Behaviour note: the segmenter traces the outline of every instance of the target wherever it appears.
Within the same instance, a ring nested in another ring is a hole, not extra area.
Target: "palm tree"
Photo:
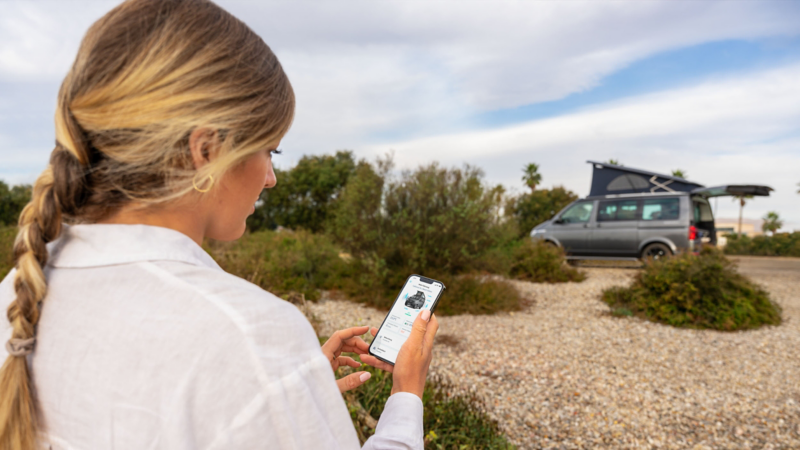
[[[743,209],[746,203],[746,199],[751,199],[754,197],[751,195],[733,195],[733,201],[739,201],[740,205],[739,224],[739,229],[738,227],[740,237],[743,235],[742,230],[742,221]]]
[[[679,169],[676,169],[672,171],[672,176],[681,178],[686,179],[687,175],[686,174],[683,170]]]
[[[536,186],[541,183],[542,177],[538,172],[539,166],[534,163],[528,163],[523,170],[524,174],[522,179],[531,190],[535,190]]]
[[[610,159],[606,162],[609,164],[620,166],[623,166],[618,160],[614,159]]]
[[[779,229],[783,226],[783,222],[776,211],[770,211],[762,218],[764,221],[762,225],[762,229],[765,233],[770,232],[772,236]]]

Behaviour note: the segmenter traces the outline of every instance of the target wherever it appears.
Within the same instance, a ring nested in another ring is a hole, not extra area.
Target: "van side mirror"
[[[555,219],[553,223],[558,224],[563,224],[564,222],[565,221],[561,218],[556,218],[558,219]]]

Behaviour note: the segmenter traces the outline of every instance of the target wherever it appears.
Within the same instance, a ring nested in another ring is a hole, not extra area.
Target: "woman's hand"
[[[374,337],[377,332],[377,328],[370,329],[367,325],[337,331],[322,345],[322,351],[328,359],[334,372],[340,367],[345,366],[357,368],[362,365],[349,356],[340,356],[344,352],[357,353],[363,362],[374,367],[391,372],[392,366],[368,354],[369,344],[359,337],[369,331]],[[364,371],[359,371],[337,380],[340,392],[343,392],[357,388],[371,377],[371,373]]]
[[[409,337],[400,349],[393,372],[393,383],[392,394],[399,392],[410,392],[422,398],[424,388],[428,370],[432,357],[432,348],[435,335],[438,329],[438,322],[435,316],[431,314],[429,310],[423,310],[414,321]]]

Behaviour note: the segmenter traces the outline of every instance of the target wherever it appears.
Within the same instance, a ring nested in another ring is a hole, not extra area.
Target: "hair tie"
[[[9,355],[17,357],[22,356],[26,356],[32,353],[34,346],[36,338],[32,337],[33,338],[23,339],[13,338],[6,342],[5,347]]]

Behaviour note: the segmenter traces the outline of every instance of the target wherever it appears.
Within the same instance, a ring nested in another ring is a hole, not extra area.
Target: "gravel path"
[[[598,297],[605,287],[628,284],[635,270],[623,269],[586,268],[589,277],[585,282],[554,285],[514,282],[519,290],[535,300],[531,308],[519,313],[490,316],[457,316],[440,318],[440,330],[431,371],[445,376],[462,389],[475,390],[486,402],[489,414],[498,420],[509,438],[522,448],[800,448],[800,274],[792,272],[776,274],[754,273],[752,279],[764,285],[783,308],[784,325],[745,332],[730,333],[677,329],[631,318],[613,318]],[[310,307],[323,322],[321,333],[328,334],[335,329],[364,324],[379,325],[385,313],[344,301],[323,301]]]

